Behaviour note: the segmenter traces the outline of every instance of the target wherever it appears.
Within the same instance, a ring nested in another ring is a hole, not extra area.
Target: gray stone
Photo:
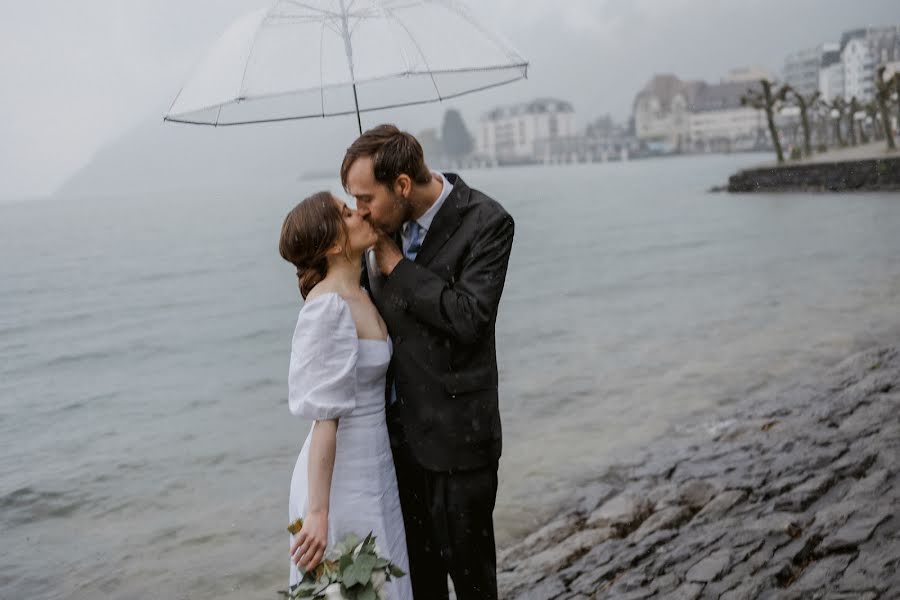
[[[854,557],[847,555],[839,555],[826,557],[809,565],[791,586],[793,592],[802,594],[834,588],[833,582],[840,578]]]
[[[687,573],[687,580],[691,582],[705,583],[714,581],[720,577],[730,567],[732,560],[732,552],[726,548],[715,552],[702,560],[689,569]]]
[[[687,508],[682,506],[671,506],[653,514],[646,519],[635,532],[630,535],[628,539],[634,542],[639,542],[650,535],[662,529],[671,529],[677,527],[689,519],[691,515],[691,511]]]
[[[549,577],[539,583],[531,589],[522,591],[516,596],[516,600],[546,600],[560,596],[566,592],[566,586],[556,577]]]
[[[692,583],[685,583],[679,587],[673,592],[666,597],[672,600],[695,600],[699,598],[704,588],[703,584]]]
[[[878,526],[892,517],[891,513],[882,513],[871,516],[852,518],[842,527],[837,531],[827,536],[821,544],[821,551],[827,553],[854,550],[857,546],[870,538]]]
[[[596,508],[619,492],[615,487],[603,482],[596,482],[588,486],[580,492],[578,503],[579,510],[583,513],[589,514],[595,510]]]
[[[615,531],[609,527],[602,529],[588,529],[577,533],[564,541],[520,562],[515,571],[520,572],[555,573],[568,566],[574,561],[602,542],[611,538],[615,535]]]
[[[529,535],[521,542],[503,552],[498,555],[498,564],[501,570],[512,567],[516,564],[568,538],[580,528],[580,520],[576,515],[570,514],[557,519]]]
[[[720,519],[725,515],[735,506],[745,500],[747,496],[746,492],[739,490],[729,490],[719,494],[708,503],[703,508],[694,518],[694,522],[702,523]]]
[[[649,502],[644,497],[631,493],[622,493],[607,501],[597,509],[591,513],[587,520],[587,527],[614,527],[622,534],[626,534],[643,521],[650,512]]]
[[[836,481],[835,475],[828,473],[827,474],[819,475],[795,488],[791,491],[775,501],[775,510],[791,512],[803,512],[826,493]]]

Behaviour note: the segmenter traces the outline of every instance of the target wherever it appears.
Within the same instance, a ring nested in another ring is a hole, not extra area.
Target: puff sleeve
[[[358,356],[358,339],[355,324],[348,305],[338,294],[329,293],[306,303],[300,312],[293,337],[290,363],[288,401],[291,414],[313,420],[325,420],[336,419],[353,411],[356,405],[356,367]]]

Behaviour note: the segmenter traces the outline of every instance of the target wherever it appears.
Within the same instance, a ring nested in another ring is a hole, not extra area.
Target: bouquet
[[[288,596],[290,600],[383,600],[385,583],[394,578],[402,577],[406,574],[397,566],[379,555],[374,536],[371,531],[361,543],[357,536],[351,534],[342,540],[325,558],[314,571],[305,573],[300,582],[289,591]],[[289,532],[295,536],[302,528],[302,519],[298,519],[288,527]]]

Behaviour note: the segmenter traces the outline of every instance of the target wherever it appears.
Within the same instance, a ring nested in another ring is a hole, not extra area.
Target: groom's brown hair
[[[422,147],[415,137],[391,124],[383,124],[366,131],[347,149],[340,171],[342,184],[346,190],[348,173],[353,163],[361,157],[372,157],[375,180],[390,188],[401,174],[406,174],[416,183],[422,185],[429,183],[432,175],[425,162]]]

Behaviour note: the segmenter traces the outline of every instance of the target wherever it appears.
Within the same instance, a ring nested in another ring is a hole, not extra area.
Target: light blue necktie
[[[421,228],[417,221],[414,220],[409,222],[407,231],[409,239],[409,244],[405,253],[406,258],[412,261],[415,261],[422,244],[420,237]]]

